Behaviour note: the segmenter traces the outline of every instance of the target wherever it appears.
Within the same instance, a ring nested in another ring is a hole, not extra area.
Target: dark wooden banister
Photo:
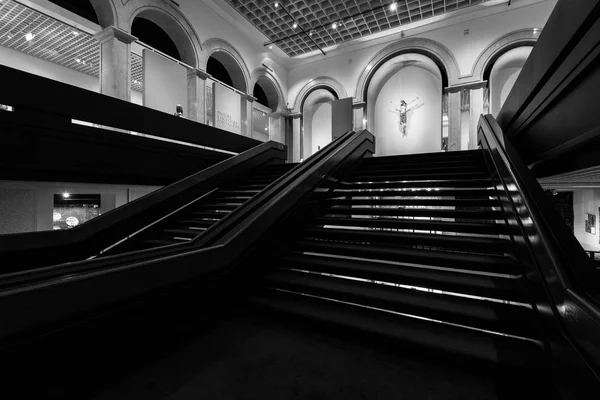
[[[201,187],[210,191],[211,186],[248,169],[250,165],[265,163],[270,160],[278,160],[283,163],[286,157],[284,145],[271,141],[255,147],[237,156],[232,157],[199,172],[108,212],[77,227],[67,230],[33,232],[5,235],[0,235],[0,256],[5,258],[2,262],[7,263],[6,256],[27,252],[52,251],[60,248],[68,251],[71,246],[87,247],[87,257],[95,255],[94,251],[99,251],[134,232],[161,216],[150,215],[150,211],[163,203],[183,194],[193,187]],[[72,250],[74,254],[72,260],[64,257],[64,261],[78,260],[82,251]],[[135,223],[128,222],[133,218],[143,218]]]
[[[600,332],[600,310],[598,306],[600,298],[600,278],[593,262],[548,201],[542,188],[503,133],[493,116],[485,115],[480,118],[478,129],[479,142],[488,154],[510,200],[511,208],[547,296],[553,313],[560,323],[563,333],[598,377],[600,363],[600,349],[596,346]],[[510,192],[518,193],[519,203],[515,204]],[[501,171],[508,171],[508,176]]]
[[[303,201],[308,193],[345,163],[351,163],[374,151],[374,138],[368,131],[347,133],[273,184],[235,217],[230,221],[235,225],[216,236],[210,247],[184,249],[151,259],[135,260],[130,263],[114,262],[107,268],[79,271],[58,276],[46,276],[37,281],[31,279],[27,284],[5,285],[0,286],[0,318],[13,324],[0,324],[0,339],[35,327],[71,318],[75,315],[171,285],[178,284],[216,272],[225,270],[252,248],[253,244],[277,221],[283,218]],[[77,296],[77,302],[72,302],[73,296]]]
[[[70,124],[73,119],[177,141],[238,153],[243,152],[261,143],[260,141],[172,115],[108,96],[0,65],[0,103],[15,107],[15,112],[58,124]]]

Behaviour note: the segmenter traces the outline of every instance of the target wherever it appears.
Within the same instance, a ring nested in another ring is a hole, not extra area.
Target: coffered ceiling
[[[290,57],[298,56],[318,49],[317,45],[324,48],[391,29],[481,3],[489,0],[400,0],[396,1],[338,0],[291,0],[279,2],[268,0],[226,0],[234,9],[242,15],[267,37],[270,42],[279,47]],[[300,24],[295,29],[294,22]]]

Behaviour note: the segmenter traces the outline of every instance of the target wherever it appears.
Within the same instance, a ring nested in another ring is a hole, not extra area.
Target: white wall
[[[0,46],[0,64],[54,80],[96,92],[99,92],[100,85],[99,78],[94,77],[54,63],[43,60],[39,58],[30,56],[24,53]]]
[[[330,120],[326,122],[326,126],[318,126],[313,123],[313,117],[321,105],[329,103],[335,100],[335,97],[328,91],[324,89],[317,89],[307,96],[304,106],[303,113],[303,118],[302,125],[303,129],[302,138],[302,153],[301,157],[305,159],[312,155],[319,146],[323,147],[321,142],[325,134],[322,130],[325,129],[329,129],[329,141],[326,142],[325,145],[331,142],[331,127],[332,121],[331,108],[329,111]],[[313,146],[313,128],[317,128],[317,138],[320,142]]]
[[[184,67],[171,61],[164,57],[144,48],[143,52],[144,76],[144,89],[143,100],[144,106],[152,108],[173,115],[178,104],[182,106],[184,117],[188,115],[187,104],[187,69]]]
[[[63,66],[4,47],[0,45],[0,64],[50,79],[99,93],[100,89],[99,78],[94,77]],[[142,93],[137,91],[131,90],[131,101],[136,104],[143,105]]]
[[[517,30],[531,28],[543,28],[557,0],[536,1],[521,0],[508,7],[505,1],[498,5],[474,7],[478,11],[458,17],[451,17],[432,24],[405,31],[405,37],[422,37],[432,39],[447,47],[457,60],[461,75],[469,75],[479,54],[488,46],[503,35]],[[347,46],[328,52],[328,57],[316,56],[296,61],[288,73],[289,95],[290,105],[294,102],[298,93],[306,83],[318,76],[330,76],[338,80],[345,88],[349,96],[354,96],[358,78],[369,62],[379,51],[400,38],[399,34],[384,39],[369,42],[366,47],[361,49],[356,47],[364,47],[364,43]],[[469,35],[464,35],[464,29],[469,29]]]
[[[596,250],[600,250],[599,238],[600,226],[599,216],[600,198],[600,190],[585,189],[587,190],[578,190],[574,191],[573,201],[574,215],[574,233],[577,239],[585,249]],[[584,221],[587,213],[596,215],[596,233],[594,234],[587,233],[585,230]]]
[[[156,186],[137,186],[109,185],[78,183],[0,181],[0,234],[48,230],[52,230],[53,222],[52,218],[54,201],[53,195],[67,192],[73,194],[100,194],[102,199],[101,212],[104,213],[160,188]]]
[[[306,123],[312,123],[311,155],[328,145],[332,140],[332,105],[330,101],[329,103],[317,105],[312,118],[312,122],[308,121]]]
[[[442,123],[442,82],[440,78],[428,70],[413,65],[400,70],[387,80],[375,98],[374,107],[374,118],[369,115],[369,119],[373,121],[377,156],[432,152],[441,151]],[[402,99],[408,102],[418,97],[417,102],[408,105],[409,109],[416,104],[424,104],[407,113],[407,133],[404,137],[399,128],[399,115],[391,112]]]
[[[496,61],[490,73],[490,104],[491,114],[497,116],[503,104],[511,90],[533,48],[532,46],[523,46],[511,50],[507,52],[500,57]]]

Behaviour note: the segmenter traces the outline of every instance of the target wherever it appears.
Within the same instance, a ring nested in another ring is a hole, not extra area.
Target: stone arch
[[[470,76],[480,81],[486,80],[486,75],[489,71],[494,63],[501,55],[514,48],[522,46],[533,46],[536,42],[541,32],[541,29],[535,28],[531,28],[512,32],[502,36],[492,43],[481,52],[473,66]]]
[[[249,89],[253,89],[255,84],[256,84],[261,80],[265,80],[269,82],[274,89],[274,93],[266,93],[268,97],[273,95],[277,95],[277,109],[273,112],[278,112],[283,111],[286,102],[283,93],[283,91],[279,83],[275,77],[270,71],[263,67],[259,67],[253,71],[250,77],[250,84]]]
[[[370,80],[379,67],[392,58],[399,55],[407,53],[414,53],[421,54],[428,57],[437,64],[442,73],[444,86],[450,86],[457,83],[459,78],[459,69],[455,58],[446,47],[435,41],[423,38],[409,38],[390,44],[377,53],[369,62],[359,77],[355,94],[355,101],[366,101],[367,90]]]
[[[119,21],[118,18],[119,16],[115,5],[112,0],[90,0],[90,1],[98,19],[99,24],[101,27],[103,29],[109,26],[118,26]]]
[[[305,100],[310,93],[318,89],[325,89],[334,93],[337,98],[340,99],[348,97],[346,90],[340,82],[331,77],[319,77],[310,81],[304,85],[296,97],[294,108],[294,112],[302,112],[302,107]]]
[[[241,55],[231,44],[224,40],[219,38],[210,38],[202,44],[207,58],[201,68],[206,71],[206,65],[209,57],[215,57],[226,68],[232,79],[235,88],[245,93],[249,93],[251,88],[249,84],[251,80],[249,70]]]
[[[191,24],[179,9],[165,2],[154,0],[131,0],[126,4],[132,8],[126,29],[130,33],[134,19],[138,17],[147,19],[156,24],[168,34],[174,42],[181,57],[182,62],[194,68],[206,63],[199,38],[196,32]]]

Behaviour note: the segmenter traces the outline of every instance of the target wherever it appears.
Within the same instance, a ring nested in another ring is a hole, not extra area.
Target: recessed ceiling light
[[[332,29],[337,29],[338,25],[335,21],[332,25]]]
[[[279,7],[279,3],[277,2],[276,1],[274,5],[276,9],[277,8]]]
[[[80,35],[78,34],[80,33],[76,31],[72,31],[72,34],[76,36]]]
[[[36,36],[32,33],[30,32],[25,35],[25,39],[28,41],[30,41]]]
[[[313,31],[312,30],[309,32],[309,36],[312,36],[313,35]]]
[[[81,63],[81,60],[79,58],[75,58],[75,60],[77,63]]]
[[[65,192],[62,194],[63,198],[69,198],[70,196],[71,195],[67,192]]]
[[[296,29],[298,25],[297,23],[294,23],[293,26],[294,29]]]
[[[273,45],[271,45],[270,44],[269,49],[272,49],[273,47]]]
[[[395,2],[390,5],[390,9],[391,11],[395,11],[397,8],[397,3]]]

